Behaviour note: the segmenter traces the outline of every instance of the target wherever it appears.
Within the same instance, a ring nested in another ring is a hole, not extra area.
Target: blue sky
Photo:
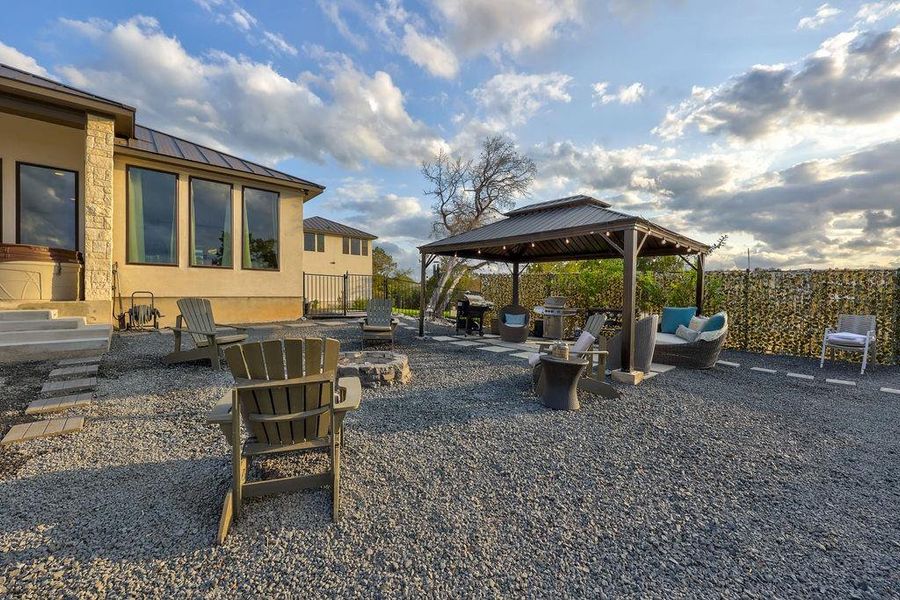
[[[438,149],[469,155],[484,134],[509,135],[538,165],[537,179],[527,203],[580,192],[611,199],[617,208],[649,217],[708,242],[728,233],[730,246],[714,258],[716,267],[743,266],[748,247],[756,267],[900,266],[900,169],[900,2],[708,2],[636,0],[433,0],[429,2],[340,0],[269,2],[226,0],[73,3],[34,0],[10,5],[0,26],[0,60],[136,105],[141,123],[272,165],[328,186],[325,194],[307,204],[307,215],[323,215],[373,232],[406,266],[413,263],[416,245],[428,239],[432,215],[416,165]]]

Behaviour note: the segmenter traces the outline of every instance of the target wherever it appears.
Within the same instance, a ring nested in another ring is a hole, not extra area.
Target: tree
[[[430,186],[424,193],[433,198],[434,221],[433,230],[437,237],[457,235],[489,223],[514,206],[517,199],[527,194],[536,172],[536,165],[532,159],[519,153],[511,140],[499,135],[495,135],[482,140],[480,153],[477,158],[464,159],[441,151],[434,159],[422,163],[421,172]],[[453,257],[442,257],[440,267],[440,274],[427,306],[434,314],[446,305],[452,292],[464,275],[486,263],[471,264],[466,260]]]
[[[400,269],[396,261],[386,250],[381,247],[373,247],[372,255],[373,261],[373,275],[390,278],[408,277],[411,271],[407,269]]]

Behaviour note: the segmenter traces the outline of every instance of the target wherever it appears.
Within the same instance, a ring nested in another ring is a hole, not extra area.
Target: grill
[[[566,297],[552,296],[546,298],[543,305],[534,308],[535,312],[544,318],[543,333],[545,338],[555,338],[562,339],[564,332],[564,317],[569,316],[574,316],[577,312],[576,308],[566,308]]]
[[[456,334],[462,329],[466,335],[473,333],[477,326],[478,334],[483,336],[483,326],[484,314],[493,309],[494,304],[486,300],[479,294],[469,292],[465,292],[460,300],[457,301],[456,308]]]

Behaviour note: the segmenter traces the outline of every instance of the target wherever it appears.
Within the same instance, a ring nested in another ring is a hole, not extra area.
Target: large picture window
[[[232,235],[232,186],[228,184],[196,178],[190,178],[190,224],[191,228],[190,247],[190,266],[200,266],[229,268],[233,266]]]
[[[177,174],[148,169],[128,166],[127,171],[127,262],[137,264],[178,265],[177,242]]]
[[[22,163],[17,163],[17,219],[17,242],[21,243],[73,250],[78,250],[78,175],[75,171]]]
[[[279,266],[279,250],[278,246],[279,216],[278,211],[279,193],[245,187],[243,191],[242,265],[246,269],[260,269],[277,270]]]

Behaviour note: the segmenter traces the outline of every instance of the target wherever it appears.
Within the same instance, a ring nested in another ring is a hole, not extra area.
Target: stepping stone
[[[299,323],[293,323],[285,324],[285,327],[294,328],[305,328],[312,327],[315,325],[312,323],[306,322],[303,322]]]
[[[477,349],[494,353],[509,352],[513,350],[513,348],[504,347],[498,346],[482,346]]]
[[[826,383],[830,383],[839,385],[852,386],[856,386],[856,382],[847,380],[826,378]]]
[[[738,363],[722,360],[717,360],[716,364],[724,366],[731,367],[735,368],[740,367],[740,363]]]
[[[515,357],[525,359],[529,359],[533,353],[527,352],[516,352],[518,353],[513,353],[509,355]]]
[[[99,363],[103,356],[92,356],[94,357],[77,358],[67,359],[59,361],[58,365],[61,367],[79,365]]]
[[[788,372],[786,376],[793,378],[807,380],[814,380],[814,376],[804,374]]]
[[[469,341],[455,341],[449,343],[452,345],[464,347],[478,346],[482,344],[481,342]]]
[[[348,324],[347,323],[342,321],[323,321],[322,324],[323,326],[334,327],[344,326]]]
[[[652,363],[650,367],[650,372],[657,373],[661,374],[666,373],[676,368],[674,365],[667,365],[655,363]]]
[[[84,416],[77,417],[58,418],[14,425],[0,442],[0,445],[7,445],[26,441],[32,439],[62,435],[81,430],[84,425]]]
[[[887,387],[882,387],[879,391],[891,394],[900,395],[900,389],[891,388]]]
[[[97,380],[94,376],[90,378],[77,379],[45,382],[41,390],[41,394],[52,394],[71,393],[93,389],[97,385]]]
[[[750,370],[771,374],[773,374],[777,373],[777,370],[759,367],[751,367]]]
[[[500,336],[496,334],[484,334],[484,336],[482,337],[489,338],[499,338]]]
[[[25,414],[38,414],[56,412],[86,406],[90,404],[93,398],[91,392],[32,401],[25,410]]]
[[[449,336],[432,336],[431,339],[436,341],[447,342],[451,342],[456,340],[458,338],[456,338]]]
[[[80,365],[57,368],[51,371],[48,377],[55,378],[59,378],[80,375],[96,375],[98,371],[99,365],[93,364],[95,365]]]

